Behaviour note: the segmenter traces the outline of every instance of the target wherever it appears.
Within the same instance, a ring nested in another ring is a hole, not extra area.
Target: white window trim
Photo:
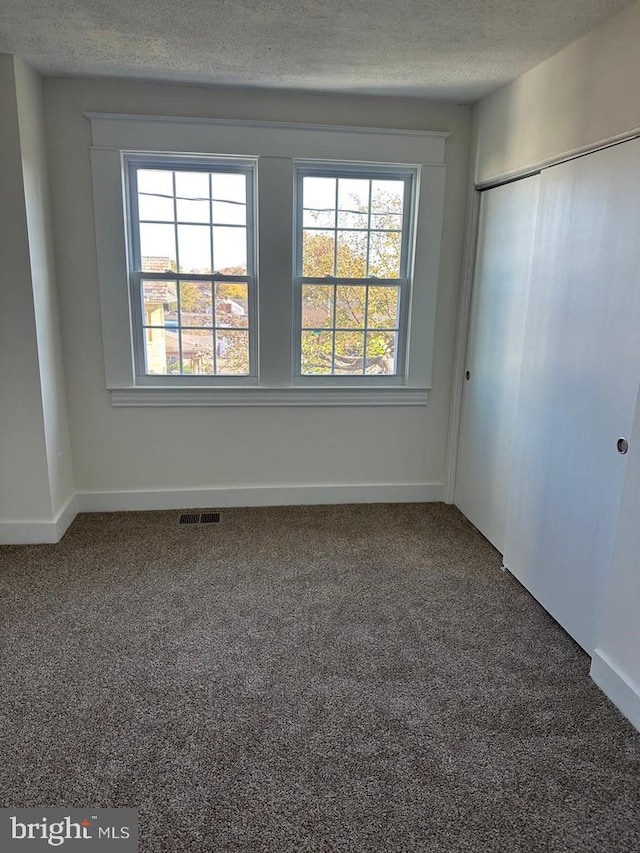
[[[448,133],[201,119],[189,119],[90,113],[93,143],[91,148],[97,252],[106,382],[114,406],[150,406],[375,405],[425,405],[431,383],[440,248],[444,203],[444,147]],[[122,166],[123,152],[147,154],[159,153],[252,158],[258,159],[258,197],[270,197],[269,205],[258,205],[258,381],[253,384],[163,385],[145,385],[136,380],[127,258],[125,185]],[[365,376],[346,387],[295,380],[293,257],[294,225],[294,163],[298,161],[328,161],[359,165],[403,165],[420,170],[417,204],[418,232],[412,274],[413,288],[407,334],[407,368],[400,384],[372,383]]]

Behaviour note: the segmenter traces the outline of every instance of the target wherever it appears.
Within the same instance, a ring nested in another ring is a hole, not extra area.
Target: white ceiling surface
[[[127,77],[209,84],[411,96],[471,102],[521,74],[629,4],[631,0],[342,0],[132,0],[0,0],[0,52],[18,54],[45,75],[69,75]]]

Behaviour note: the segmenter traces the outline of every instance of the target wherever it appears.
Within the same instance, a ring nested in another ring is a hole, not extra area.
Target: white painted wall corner
[[[76,516],[78,509],[77,496],[73,493],[52,520],[34,520],[0,521],[0,545],[45,544],[57,543],[62,537]]]

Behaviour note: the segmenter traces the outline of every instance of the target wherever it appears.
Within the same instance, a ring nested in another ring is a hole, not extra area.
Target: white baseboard
[[[207,489],[157,490],[97,492],[78,492],[77,497],[79,512],[93,512],[184,509],[202,507],[235,507],[272,506],[396,502],[434,502],[443,500],[444,484],[437,483],[403,484],[276,485],[243,487],[224,487]]]
[[[74,493],[66,502],[53,519],[49,520],[0,521],[0,544],[47,544],[58,543],[77,514],[77,499]]]
[[[59,541],[73,521],[78,513],[78,502],[77,495],[74,493],[67,501],[57,515],[55,522],[57,539],[55,541]]]
[[[640,685],[635,684],[622,673],[602,650],[596,649],[593,653],[590,674],[592,679],[605,694],[633,725],[640,732]]]
[[[31,521],[0,521],[0,545],[19,545],[56,543],[59,539],[56,521],[49,521],[35,520]]]
[[[445,488],[442,483],[415,483],[411,484],[385,484],[279,485],[201,489],[80,492],[70,497],[52,520],[0,521],[0,544],[38,544],[55,543],[60,540],[77,514],[81,512],[97,512],[183,509],[202,507],[235,507],[373,503],[438,502],[443,500]]]

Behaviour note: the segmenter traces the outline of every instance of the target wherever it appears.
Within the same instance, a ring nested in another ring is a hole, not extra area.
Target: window
[[[91,152],[97,256],[106,385],[113,405],[132,406],[294,406],[425,405],[430,387],[444,202],[444,156],[447,133],[88,113],[92,132]]]
[[[408,273],[411,251],[410,235],[412,219],[415,172],[400,169],[344,168],[300,165],[297,170],[297,221],[296,264],[297,303],[300,307],[297,340],[297,375],[301,377],[384,377],[403,375],[407,310],[410,292]]]
[[[254,165],[227,161],[127,157],[130,216],[130,273],[135,330],[136,375],[145,382],[151,377],[197,377],[201,380],[224,376],[247,377],[255,371],[255,298],[253,196]]]

